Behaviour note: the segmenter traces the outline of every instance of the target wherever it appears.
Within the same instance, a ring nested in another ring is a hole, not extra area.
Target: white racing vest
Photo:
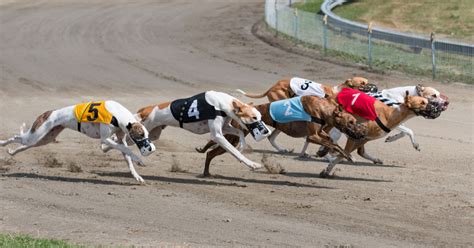
[[[322,85],[313,81],[301,78],[295,77],[290,80],[290,87],[294,93],[298,96],[305,96],[309,95],[313,96],[317,96],[321,98],[324,98],[326,94],[325,93]]]

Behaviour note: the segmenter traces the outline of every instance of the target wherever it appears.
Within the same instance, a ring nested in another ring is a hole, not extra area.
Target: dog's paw
[[[102,149],[103,153],[106,153],[112,149],[109,145],[103,144],[101,144],[101,151]]]
[[[195,147],[195,150],[200,153],[204,153],[206,151],[202,148],[204,147]]]
[[[326,171],[328,170],[323,170],[322,172],[321,170],[320,177],[323,178],[329,178],[330,176],[329,172]]]
[[[252,170],[256,170],[264,167],[263,166],[263,165],[259,163],[253,162],[251,166],[250,166]]]
[[[145,184],[145,181],[140,175],[136,174],[135,176],[134,174],[134,178],[141,184]]]
[[[294,149],[280,149],[277,151],[281,154],[284,154],[293,153]]]
[[[15,150],[10,148],[7,150],[7,153],[11,156],[13,156],[15,154]]]
[[[308,158],[311,156],[309,154],[305,153],[301,153],[297,156],[300,158]]]
[[[421,151],[420,146],[418,143],[414,143],[413,146],[415,150],[420,151]]]
[[[373,163],[376,164],[383,164],[383,160],[377,158],[373,160]]]

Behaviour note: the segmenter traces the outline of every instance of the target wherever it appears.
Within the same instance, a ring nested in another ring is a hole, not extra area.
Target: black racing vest
[[[216,110],[214,106],[210,105],[205,98],[205,92],[196,95],[188,98],[178,99],[172,102],[170,106],[171,111],[174,118],[180,123],[180,127],[182,128],[184,123],[190,123],[195,122],[212,119],[215,119],[217,115],[225,117],[226,116],[225,112]]]

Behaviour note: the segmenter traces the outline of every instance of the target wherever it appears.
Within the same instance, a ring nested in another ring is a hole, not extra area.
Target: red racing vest
[[[339,94],[337,95],[337,99],[338,103],[342,105],[344,109],[350,113],[355,114],[365,119],[373,121],[377,118],[377,113],[376,113],[374,104],[376,100],[376,98],[370,96],[361,91],[349,88],[343,88]]]

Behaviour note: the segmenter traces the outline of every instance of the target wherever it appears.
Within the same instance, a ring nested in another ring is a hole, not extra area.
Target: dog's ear
[[[422,96],[423,91],[424,93],[425,88],[422,84],[418,84],[417,86],[416,84],[416,91],[419,96]]]
[[[353,87],[353,82],[352,78],[350,78],[346,80],[345,83],[347,86],[352,87]]]
[[[411,106],[411,105],[409,101],[409,92],[407,89],[406,94],[404,100],[404,102],[407,106],[409,109]]]
[[[233,100],[232,102],[234,114],[235,113],[237,114],[241,112],[241,109],[243,105],[243,103],[241,103],[241,102],[237,100]]]
[[[132,127],[132,123],[129,122],[126,127],[129,132]]]

